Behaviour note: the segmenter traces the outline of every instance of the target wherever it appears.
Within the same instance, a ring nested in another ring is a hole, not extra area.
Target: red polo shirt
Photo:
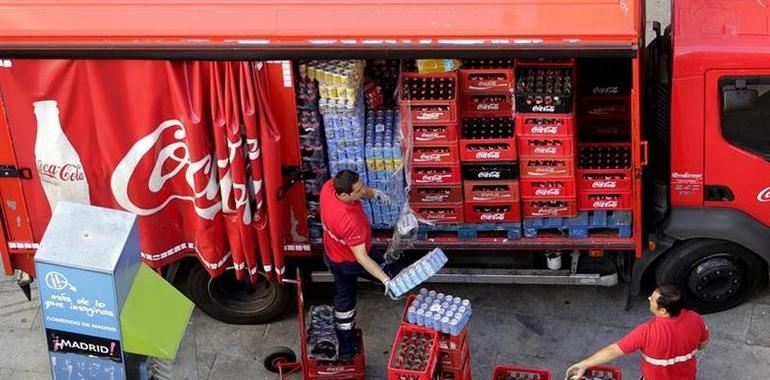
[[[371,229],[366,215],[360,201],[351,203],[345,202],[337,198],[332,180],[328,180],[323,186],[320,195],[320,202],[321,220],[324,226],[323,241],[326,255],[334,263],[347,262],[355,262],[356,260],[351,248],[364,243],[368,253],[372,243]]]
[[[709,332],[702,318],[698,313],[683,309],[678,317],[655,317],[637,327],[617,343],[621,350],[627,354],[641,349],[641,372],[646,380],[685,380],[696,379],[696,360],[692,353],[697,350],[699,344],[709,339]]]

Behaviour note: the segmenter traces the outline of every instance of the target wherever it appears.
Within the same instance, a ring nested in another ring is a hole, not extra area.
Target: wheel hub
[[[729,258],[727,254],[718,254],[706,258],[693,265],[691,268],[687,284],[691,292],[698,298],[703,301],[716,302],[721,302],[735,295],[743,284],[743,270],[739,265]]]
[[[270,306],[276,295],[277,290],[273,284],[260,277],[257,283],[252,284],[247,279],[239,280],[234,276],[234,271],[229,270],[218,277],[211,279],[208,285],[208,291],[212,299],[224,306],[250,312],[258,312]]]

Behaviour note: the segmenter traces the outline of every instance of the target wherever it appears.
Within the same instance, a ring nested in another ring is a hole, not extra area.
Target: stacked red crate
[[[457,73],[424,74],[412,73],[403,73],[401,83],[401,98],[402,128],[413,144],[410,163],[412,168],[411,179],[410,201],[412,209],[423,218],[435,223],[460,223],[464,221],[461,183],[457,125],[458,116]]]
[[[508,68],[460,69],[460,86],[462,101],[460,148],[460,159],[462,164],[465,204],[465,221],[469,223],[503,223],[518,222],[520,218],[520,204],[518,195],[517,150],[513,114],[513,96],[512,92],[514,80],[513,70]]]
[[[629,143],[581,143],[578,147],[578,206],[579,210],[632,210],[631,184],[631,148]]]
[[[388,367],[388,380],[432,380],[436,371],[439,344],[437,331],[432,329],[409,324],[401,324],[397,332],[391,351]]]
[[[577,202],[575,178],[575,160],[577,135],[573,111],[575,107],[575,97],[572,92],[575,80],[575,60],[518,60],[517,65],[516,76],[516,102],[517,110],[516,127],[520,164],[522,208],[524,217],[574,217],[577,213]]]

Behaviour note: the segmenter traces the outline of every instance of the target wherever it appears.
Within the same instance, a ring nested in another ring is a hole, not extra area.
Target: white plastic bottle
[[[90,204],[89,186],[79,156],[63,131],[60,122],[58,104],[53,100],[44,100],[33,103],[37,124],[37,131],[34,151],[36,166],[40,176],[41,182],[52,212],[59,201],[66,201],[85,204]]]

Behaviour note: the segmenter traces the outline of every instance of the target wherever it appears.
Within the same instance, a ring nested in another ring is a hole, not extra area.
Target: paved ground
[[[623,288],[461,285],[436,285],[437,289],[471,299],[474,306],[474,315],[470,324],[472,366],[474,379],[489,379],[495,364],[504,363],[549,369],[555,374],[561,374],[569,364],[619,338],[631,328],[649,317],[645,297],[636,298],[631,312],[623,312]],[[218,322],[197,311],[193,319],[200,379],[274,379],[273,375],[262,369],[261,359],[273,345],[286,345],[296,350],[298,344],[296,315],[270,325],[256,326],[233,326]],[[700,379],[761,379],[770,371],[770,291],[765,290],[751,302],[727,312],[705,316],[713,336],[712,343],[699,359]],[[49,379],[48,365],[37,300],[28,303],[10,278],[4,277],[0,282],[0,379]],[[387,357],[405,303],[386,300],[375,287],[366,285],[360,293],[359,324],[364,330],[369,376],[373,379],[385,379]],[[627,379],[638,378],[638,355],[633,355],[613,363],[622,368]],[[332,291],[330,285],[319,285],[313,293],[305,296],[310,304],[329,303]]]

